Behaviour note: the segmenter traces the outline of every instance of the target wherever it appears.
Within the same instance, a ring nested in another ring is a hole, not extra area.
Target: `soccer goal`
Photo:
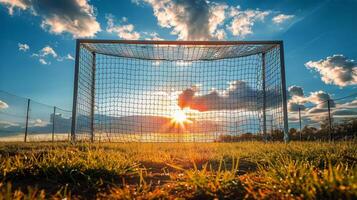
[[[114,142],[223,142],[249,140],[288,140],[288,130],[283,45],[282,41],[135,41],[113,40],[85,40],[79,39],[76,45],[76,52],[72,128],[71,135],[73,140],[107,141]]]

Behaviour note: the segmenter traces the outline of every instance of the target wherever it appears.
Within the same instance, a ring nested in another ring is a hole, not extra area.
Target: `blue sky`
[[[219,40],[284,40],[285,48],[287,86],[297,85],[304,93],[306,97],[313,97],[310,92],[324,91],[335,97],[345,96],[355,91],[357,82],[357,63],[357,41],[356,36],[357,0],[333,0],[321,1],[301,0],[235,1],[186,1],[124,0],[118,1],[104,0],[71,0],[46,2],[42,0],[0,0],[0,23],[1,27],[0,36],[0,89],[22,96],[70,110],[72,105],[74,62],[75,38],[126,39],[158,39],[173,40],[182,39],[187,40],[196,39]],[[201,24],[200,20],[208,22],[207,18],[211,19],[217,23]],[[223,18],[211,18],[215,10],[217,15],[222,14]],[[179,5],[186,9],[181,10],[169,9]],[[186,20],[179,16],[187,16]]]

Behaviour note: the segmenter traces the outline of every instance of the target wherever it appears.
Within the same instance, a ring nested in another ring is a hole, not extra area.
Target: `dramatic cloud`
[[[299,110],[305,110],[307,109],[305,105],[307,103],[315,104],[313,108],[308,109],[308,113],[324,112],[325,110],[324,109],[328,107],[327,99],[328,100],[330,101],[330,107],[336,107],[335,103],[331,98],[329,94],[323,91],[321,91],[311,92],[309,96],[304,96],[304,92],[302,87],[293,85],[295,86],[290,86],[288,89],[289,95],[288,106],[288,110],[291,112],[295,112]]]
[[[6,129],[12,127],[19,127],[20,125],[19,124],[7,121],[1,121],[0,119],[0,128],[2,128]]]
[[[337,105],[337,107],[342,108],[357,108],[357,99],[353,100],[353,101],[342,104]]]
[[[159,26],[167,28],[172,28],[172,34],[178,35],[178,39],[183,40],[204,40],[212,37],[209,33],[209,24],[210,10],[207,2],[203,0],[179,0],[175,1],[167,0],[143,0],[152,6],[154,14],[158,21]]]
[[[178,105],[182,108],[188,107],[191,109],[197,110],[202,112],[206,111],[219,110],[223,110],[246,109],[250,110],[252,109],[256,109],[257,105],[257,91],[251,88],[246,82],[242,81],[234,81],[230,83],[229,88],[220,93],[218,91],[214,90],[209,93],[205,95],[197,95],[198,87],[192,87],[185,90],[179,95],[178,100]]]
[[[296,122],[295,118],[298,118],[297,112],[299,109],[304,112],[301,113],[303,120],[307,120],[311,123],[321,122],[321,120],[326,120],[328,113],[328,99],[330,103],[331,113],[332,115],[338,117],[353,117],[357,116],[357,99],[344,103],[340,104],[336,104],[336,103],[327,92],[321,91],[311,92],[308,96],[304,96],[304,92],[302,87],[296,86],[292,86],[288,88],[289,94],[288,109],[290,113],[291,111],[290,115],[293,119],[292,121]],[[308,106],[305,104],[310,104]]]
[[[288,105],[288,111],[293,112],[295,112],[299,110],[300,108],[300,110],[304,110],[306,109],[305,105],[294,102],[290,102],[289,100]]]
[[[29,50],[30,49],[29,45],[25,44],[18,43],[19,52],[20,51],[24,51],[25,52]]]
[[[327,109],[326,108],[322,108],[315,107],[311,108],[306,112],[309,114],[324,113],[328,114],[327,113]]]
[[[330,107],[335,107],[335,103],[334,102],[331,98],[329,94],[323,91],[316,91],[318,92],[314,92],[310,93],[310,96],[306,98],[307,100],[308,101],[316,105],[317,108],[327,108],[328,106],[328,99],[330,102]]]
[[[290,15],[280,14],[278,15],[274,17],[273,17],[272,21],[276,24],[280,24],[283,23],[288,20],[292,19],[294,16],[295,15]]]
[[[168,28],[172,30],[170,34],[177,35],[179,40],[224,40],[227,36],[227,32],[229,32],[234,36],[242,38],[253,33],[253,26],[258,22],[263,22],[267,16],[271,14],[272,12],[268,10],[250,9],[243,10],[238,6],[231,6],[221,2],[215,2],[203,0],[132,0],[132,2],[138,5],[144,2],[153,8],[153,12],[157,20],[160,27]],[[286,15],[282,14],[276,17],[276,21],[281,23],[286,20],[290,19],[293,15]]]
[[[41,27],[51,33],[55,34],[70,33],[74,38],[83,37],[92,37],[101,30],[100,25],[96,20],[96,17],[94,11],[95,10],[93,6],[89,5],[87,0],[64,0],[58,1],[36,0],[0,0],[0,3],[8,7],[9,11],[9,14],[13,14],[14,7],[23,10],[30,10],[33,15],[42,17]]]
[[[336,110],[331,113],[335,116],[352,116],[350,115],[354,116],[357,116],[357,111],[346,109],[338,109],[340,110]]]
[[[290,86],[288,89],[289,97],[290,97],[288,101],[288,111],[293,112],[295,112],[299,110],[305,110],[306,107],[304,106],[304,102],[305,104],[307,100],[306,99],[304,96],[304,92],[302,87],[293,85],[295,86]]]
[[[330,95],[327,93],[323,91],[319,91],[315,92],[311,92],[309,96],[307,97],[306,98],[306,102],[314,104],[314,106],[308,109],[306,109],[305,117],[313,122],[319,122],[322,120],[326,119],[326,118],[328,114],[328,104],[327,100],[329,100],[331,109],[336,107],[336,105],[333,99],[331,99]]]
[[[140,38],[140,34],[138,32],[134,31],[134,25],[130,24],[120,25],[115,25],[114,22],[114,18],[111,14],[106,17],[107,21],[107,29],[106,27],[107,32],[112,33],[116,33],[119,38],[130,40],[136,40]],[[125,18],[124,18],[120,21],[125,22],[128,20]]]
[[[288,90],[290,97],[299,96],[299,97],[303,97],[304,95],[303,88],[299,86],[293,85],[292,87],[291,85],[288,89]]]
[[[5,109],[9,107],[7,103],[1,100],[0,101],[0,109]]]
[[[257,21],[264,21],[265,17],[271,13],[269,11],[251,10],[241,10],[238,8],[232,8],[230,14],[233,18],[233,20],[230,26],[228,27],[234,36],[237,36],[243,38],[247,35],[251,34],[253,33],[252,28]]]
[[[318,61],[310,61],[305,64],[307,68],[315,70],[320,73],[323,82],[329,84],[334,84],[338,86],[345,87],[343,86],[353,85],[357,84],[357,62],[353,60],[349,59],[342,55],[334,55]]]
[[[230,32],[235,36],[243,37],[253,32],[252,27],[256,21],[263,21],[266,16],[270,14],[270,11],[250,10],[242,10],[238,7],[229,6],[223,3],[218,3],[202,0],[141,0],[152,6],[155,15],[158,21],[159,26],[172,29],[172,34],[177,35],[179,40],[208,40],[213,39],[223,40],[226,36],[226,32],[224,28],[225,23],[230,23],[227,27]],[[134,3],[139,4],[141,1],[137,0]]]

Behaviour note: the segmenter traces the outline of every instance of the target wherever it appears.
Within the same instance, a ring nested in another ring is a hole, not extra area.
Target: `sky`
[[[109,0],[0,0],[0,60],[0,89],[21,96],[51,105],[55,105],[67,110],[72,110],[75,45],[75,38],[162,40],[283,40],[285,49],[286,79],[290,95],[289,108],[293,111],[303,103],[317,104],[328,98],[339,98],[355,92],[357,83],[357,43],[356,36],[357,0],[268,0],[264,1],[252,0],[223,1],[183,0],[123,0],[119,1]]]

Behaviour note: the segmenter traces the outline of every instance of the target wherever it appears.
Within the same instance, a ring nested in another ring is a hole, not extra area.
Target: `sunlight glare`
[[[184,123],[187,119],[187,117],[186,115],[183,111],[179,110],[178,110],[173,114],[172,119],[173,117],[174,121],[181,123]]]
[[[172,116],[171,123],[175,125],[176,126],[183,128],[184,128],[185,124],[188,123],[192,123],[192,121],[188,119],[188,118],[184,111],[180,110],[176,110],[173,114]]]

